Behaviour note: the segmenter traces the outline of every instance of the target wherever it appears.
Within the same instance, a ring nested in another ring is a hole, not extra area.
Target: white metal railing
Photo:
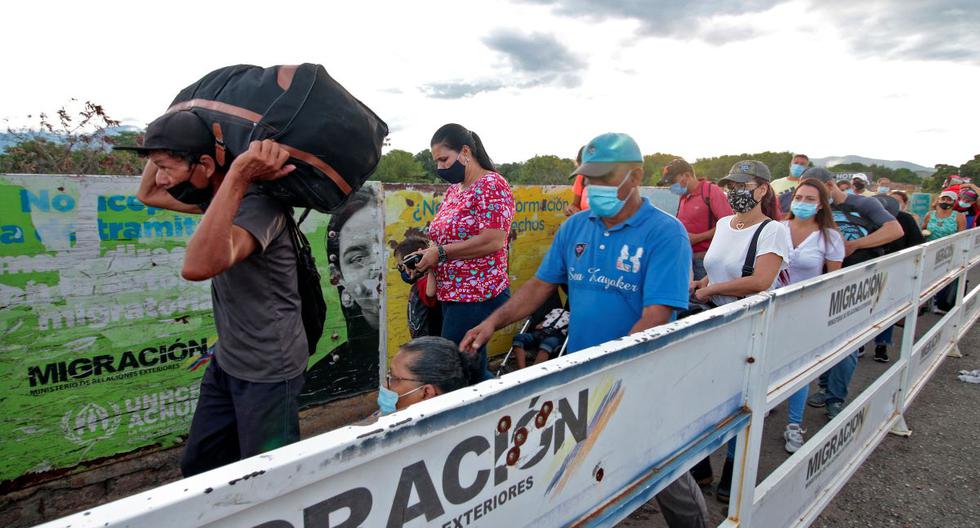
[[[672,324],[613,341],[419,404],[366,425],[347,427],[52,522],[45,526],[240,526],[270,528],[381,526],[610,526],[622,519],[683,472],[734,436],[738,438],[730,515],[724,526],[808,526],[888,432],[908,432],[901,415],[980,313],[980,287],[965,292],[966,273],[980,262],[980,230],[972,230],[765,294],[760,294]],[[756,483],[764,414],[866,341],[902,318],[905,322],[899,359],[757,487]],[[958,277],[957,305],[920,339],[914,340],[918,305]]]

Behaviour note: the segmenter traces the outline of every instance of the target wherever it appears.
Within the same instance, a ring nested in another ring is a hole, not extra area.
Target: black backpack
[[[378,116],[329,76],[322,65],[303,64],[298,66],[277,66],[266,68],[249,65],[230,66],[213,71],[178,94],[167,112],[190,110],[203,119],[215,137],[216,161],[224,167],[236,156],[246,151],[251,141],[269,139],[277,140],[290,154],[290,161],[298,168],[282,179],[257,183],[266,193],[291,206],[329,212],[344,203],[367,179],[379,163],[382,144],[389,128]]]
[[[301,313],[310,355],[315,353],[318,342],[322,336],[327,309],[320,283],[320,275],[313,257],[309,241],[299,229],[299,225],[306,217],[311,210],[307,209],[301,216],[298,223],[288,211],[285,213],[287,224],[296,254],[298,289],[301,299]]]

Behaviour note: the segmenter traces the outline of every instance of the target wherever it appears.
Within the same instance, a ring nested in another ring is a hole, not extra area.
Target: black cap
[[[760,178],[771,182],[771,176],[769,168],[765,163],[754,160],[743,160],[734,164],[727,175],[718,182],[724,182],[729,181],[739,183],[745,183],[750,181],[755,178]]]
[[[187,110],[165,113],[156,119],[148,125],[144,138],[142,146],[113,146],[114,150],[132,150],[144,155],[155,150],[166,150],[196,154],[213,154],[215,142],[214,137],[203,120],[191,111]]]
[[[811,167],[806,169],[800,177],[801,180],[810,179],[815,179],[825,183],[829,181],[836,181],[836,175],[832,172],[822,167]]]

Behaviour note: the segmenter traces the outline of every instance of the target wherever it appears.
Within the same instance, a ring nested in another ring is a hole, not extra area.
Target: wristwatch
[[[445,262],[448,258],[447,254],[443,246],[441,245],[437,245],[438,257],[438,262]]]

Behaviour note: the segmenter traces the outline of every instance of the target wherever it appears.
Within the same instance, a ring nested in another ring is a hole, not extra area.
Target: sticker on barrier
[[[914,343],[914,349],[909,362],[910,388],[905,401],[906,408],[912,402],[934,371],[943,360],[947,352],[956,340],[956,329],[951,320],[945,324],[937,324],[918,340]],[[951,313],[948,317],[952,318],[956,315]]]

